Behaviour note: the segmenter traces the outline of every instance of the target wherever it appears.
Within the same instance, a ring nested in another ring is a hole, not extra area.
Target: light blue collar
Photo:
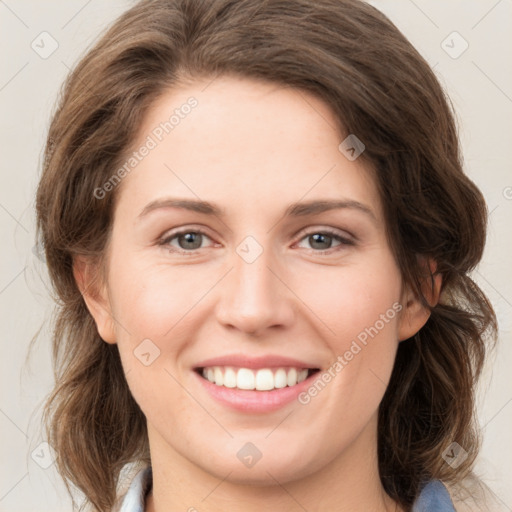
[[[425,485],[413,506],[412,512],[456,512],[447,489],[441,481],[437,480],[432,480]],[[146,496],[152,485],[152,468],[149,466],[138,472],[132,481],[128,490],[123,500],[119,512],[144,512]]]
[[[412,512],[456,512],[450,496],[444,484],[438,480],[432,480],[424,487],[414,504]]]

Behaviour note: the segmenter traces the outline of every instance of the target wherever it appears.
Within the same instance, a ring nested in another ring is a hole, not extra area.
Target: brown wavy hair
[[[44,407],[43,421],[48,441],[57,454],[56,463],[68,489],[70,482],[85,494],[85,502],[101,512],[112,511],[123,466],[136,461],[150,463],[145,416],[131,395],[123,371],[117,347],[102,341],[73,276],[73,258],[84,254],[101,262],[109,238],[116,191],[98,201],[93,192],[104,184],[124,160],[149,107],[162,94],[191,80],[227,75],[261,79],[307,91],[326,102],[339,119],[340,141],[349,133],[357,134],[367,148],[361,156],[373,170],[384,206],[389,240],[404,281],[428,304],[421,291],[433,274],[425,272],[424,257],[433,259],[442,278],[441,298],[424,327],[412,338],[400,343],[391,379],[379,410],[378,451],[381,482],[387,493],[408,511],[424,481],[435,478],[455,484],[469,473],[480,446],[474,411],[474,388],[496,330],[496,317],[488,300],[469,275],[482,257],[486,234],[487,210],[482,194],[463,171],[454,110],[431,68],[393,23],[377,9],[359,0],[145,0],[133,6],[111,25],[68,75],[50,125],[36,201],[38,232],[59,306],[52,338],[56,384]],[[455,470],[441,458],[442,452],[455,440],[470,454],[464,463]]]

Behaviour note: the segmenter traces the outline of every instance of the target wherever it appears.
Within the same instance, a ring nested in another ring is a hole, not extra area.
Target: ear
[[[89,259],[83,256],[77,256],[73,258],[73,274],[78,287],[83,297],[88,309],[96,324],[99,335],[106,342],[112,344],[116,344],[115,329],[115,323],[112,315],[110,302],[107,291],[106,285],[100,281],[100,274],[98,270],[97,265],[92,263]]]
[[[425,325],[431,314],[429,308],[425,306],[417,295],[412,290],[408,289],[404,292],[402,299],[403,308],[399,323],[399,342],[412,337]],[[442,285],[442,278],[441,274],[437,273],[437,265],[435,261],[430,259],[421,258],[424,268],[429,269],[428,275],[424,279],[422,283],[422,291],[430,306],[433,307],[438,303]]]

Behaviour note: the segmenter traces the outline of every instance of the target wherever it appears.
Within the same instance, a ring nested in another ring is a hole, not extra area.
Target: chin
[[[283,454],[275,454],[271,457],[265,457],[264,455],[251,467],[246,467],[235,455],[234,459],[230,456],[224,458],[213,466],[204,466],[204,459],[200,461],[203,469],[214,477],[234,484],[254,486],[275,486],[277,482],[281,484],[300,479],[309,475],[320,468],[322,462],[318,461],[305,461],[302,457],[300,465],[298,465],[296,456],[291,456],[287,457]]]

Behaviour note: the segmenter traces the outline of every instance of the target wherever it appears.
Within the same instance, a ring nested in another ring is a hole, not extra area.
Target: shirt
[[[413,506],[412,512],[456,512],[450,496],[444,484],[438,480],[432,480],[424,486],[415,502]],[[132,481],[129,488],[122,501],[119,512],[145,512],[145,506],[146,496],[152,485],[152,468],[149,466],[138,472]]]

